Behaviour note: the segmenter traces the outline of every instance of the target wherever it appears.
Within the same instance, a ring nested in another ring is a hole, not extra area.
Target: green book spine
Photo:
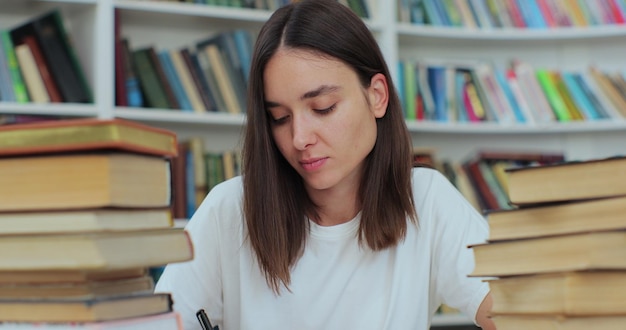
[[[149,106],[153,108],[170,109],[170,105],[166,97],[166,93],[164,89],[160,84],[156,71],[153,65],[155,65],[152,61],[149,54],[149,49],[145,48],[144,49],[136,50],[131,52],[131,57],[137,71],[138,76],[141,88]]]
[[[404,93],[406,109],[405,110],[405,115],[406,119],[411,120],[416,120],[416,99],[417,89],[415,72],[414,68],[414,64],[410,61],[405,61],[403,66],[404,72],[404,85],[403,83],[405,89]]]
[[[24,83],[14,50],[14,46],[12,41],[8,30],[4,30],[0,32],[0,36],[2,40],[4,50],[6,54],[6,57],[13,86],[16,102],[21,103],[26,103],[30,101],[26,87],[25,83]]]
[[[552,76],[549,70],[545,69],[536,69],[536,76],[556,116],[559,121],[568,121],[572,120],[571,115],[566,105],[554,83]]]
[[[58,11],[53,12],[53,16],[57,26],[60,39],[63,43],[77,76],[83,88],[87,98],[87,103],[93,103],[93,93],[88,82],[82,66],[77,55],[73,45],[70,37],[65,28],[64,22],[60,12]]]

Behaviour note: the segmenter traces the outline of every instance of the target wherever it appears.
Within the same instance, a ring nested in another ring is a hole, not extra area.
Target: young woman
[[[485,241],[488,231],[487,223],[443,176],[430,168],[412,168],[410,138],[387,66],[373,36],[361,20],[347,8],[333,0],[304,0],[277,10],[260,31],[253,54],[248,95],[247,123],[243,151],[243,175],[214,187],[186,226],[196,247],[194,261],[168,265],[157,284],[156,291],[172,293],[175,309],[182,313],[185,329],[200,329],[194,312],[204,308],[213,323],[224,329],[427,329],[433,314],[441,302],[459,308],[485,328],[494,328],[487,316],[491,303],[488,286],[479,279],[468,277],[474,266],[472,251],[466,245]]]

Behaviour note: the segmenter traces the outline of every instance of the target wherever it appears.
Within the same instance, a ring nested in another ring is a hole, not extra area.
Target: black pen
[[[203,330],[219,330],[219,327],[217,326],[214,328],[211,323],[204,309],[201,309],[197,311],[196,316]]]

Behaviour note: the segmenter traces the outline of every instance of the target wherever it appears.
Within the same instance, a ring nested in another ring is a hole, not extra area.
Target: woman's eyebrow
[[[317,97],[321,95],[326,95],[341,89],[341,87],[336,85],[322,85],[317,88],[313,90],[306,92],[301,96],[300,95],[300,100],[303,100]],[[266,100],[264,103],[266,108],[271,108],[278,107],[281,105],[276,102]]]
[[[340,89],[340,87],[336,85],[322,85],[317,88],[311,91],[309,91],[303,94],[300,98],[300,100],[302,100],[316,97],[322,95],[328,94],[336,91]]]

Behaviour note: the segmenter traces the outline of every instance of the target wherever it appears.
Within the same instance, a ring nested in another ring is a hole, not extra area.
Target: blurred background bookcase
[[[173,130],[183,140],[194,137],[201,137],[207,150],[219,151],[239,149],[241,133],[246,118],[242,115],[219,112],[197,113],[162,109],[118,107],[115,102],[115,12],[119,13],[119,25],[122,36],[129,38],[134,49],[153,45],[156,49],[193,48],[197,42],[225,30],[242,29],[255,33],[272,13],[266,10],[166,1],[112,0],[0,0],[0,29],[10,29],[54,8],[60,8],[68,32],[93,94],[93,103],[30,103],[0,102],[0,115],[51,115],[69,117],[125,118]],[[520,59],[535,66],[563,70],[585,70],[590,64],[602,69],[626,72],[624,57],[626,50],[626,27],[622,24],[605,24],[551,28],[463,28],[401,21],[404,1],[365,1],[372,16],[364,19],[378,40],[395,78],[399,76],[397,63],[401,60],[485,60],[497,67],[506,67],[513,58]],[[407,120],[415,147],[432,148],[440,158],[462,161],[477,151],[486,149],[560,151],[570,160],[607,157],[625,153],[623,141],[626,136],[626,121],[621,118],[598,121],[555,122],[539,124],[505,124],[493,122],[468,123]],[[435,320],[434,325],[468,324],[468,319],[445,321]]]

